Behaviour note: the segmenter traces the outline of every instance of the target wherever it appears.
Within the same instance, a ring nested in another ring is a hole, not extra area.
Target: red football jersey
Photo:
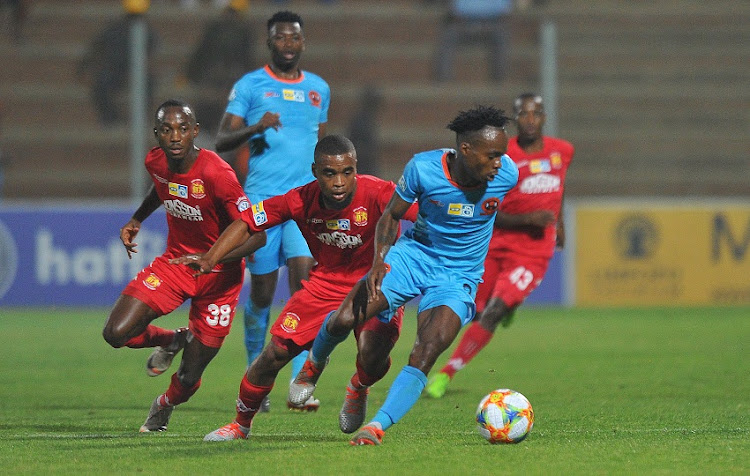
[[[175,174],[168,169],[166,155],[160,147],[154,147],[146,156],[145,165],[153,181],[156,191],[166,210],[169,231],[165,256],[171,258],[193,253],[206,253],[226,227],[241,216],[241,212],[249,208],[249,203],[240,185],[232,168],[214,152],[201,149],[195,162],[186,174]]]
[[[518,144],[517,137],[510,138],[507,153],[518,167],[519,173],[518,185],[507,193],[498,210],[511,214],[526,213],[537,210],[551,210],[558,216],[561,209],[566,173],[574,154],[574,148],[571,143],[557,138],[544,136],[543,140],[544,146],[542,151],[530,154],[525,153]],[[546,228],[541,238],[534,238],[526,231],[495,228],[490,244],[490,250],[509,250],[523,255],[549,257],[553,256],[556,239],[556,224],[553,223]]]
[[[315,296],[326,297],[340,296],[347,293],[370,269],[374,255],[375,227],[395,190],[395,184],[369,175],[357,175],[357,187],[351,204],[343,210],[322,209],[321,189],[316,181],[291,190],[284,195],[276,196],[252,205],[252,209],[242,214],[243,220],[255,231],[263,230],[293,219],[302,232],[317,263],[310,273],[309,280],[301,284]],[[416,220],[416,206],[412,206],[404,219]]]

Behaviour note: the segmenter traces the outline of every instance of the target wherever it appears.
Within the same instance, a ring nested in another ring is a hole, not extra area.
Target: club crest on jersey
[[[456,216],[473,217],[474,213],[475,205],[473,204],[449,203],[448,208],[448,215]]]
[[[354,224],[358,226],[366,226],[368,223],[368,210],[364,207],[359,207],[353,210]]]
[[[551,170],[550,161],[547,159],[537,159],[529,161],[529,165],[530,173],[534,174],[550,172]]]
[[[308,93],[308,97],[312,106],[316,107],[320,107],[321,105],[322,99],[320,94],[316,91],[311,91]]]
[[[238,198],[236,202],[237,210],[241,213],[248,209],[250,206],[249,200],[244,196],[243,196],[239,198]]]
[[[188,194],[188,186],[172,182],[168,182],[168,191],[169,195],[175,196],[181,198],[187,198]]]
[[[206,195],[205,190],[205,186],[204,182],[200,179],[195,179],[191,181],[191,188],[190,193],[193,198],[198,199],[203,199]]]
[[[551,166],[556,169],[560,168],[562,165],[562,160],[560,152],[555,151],[550,154],[550,158]]]
[[[300,90],[282,89],[283,99],[287,101],[300,102],[304,102],[305,98],[304,91]]]
[[[152,273],[142,281],[144,285],[148,288],[152,290],[156,290],[161,284],[161,279],[157,276]]]
[[[350,224],[350,220],[346,219],[338,219],[334,220],[326,220],[326,228],[330,230],[351,230]]]
[[[495,213],[499,207],[500,201],[497,197],[490,197],[483,202],[481,206],[482,210],[481,215],[489,215]]]
[[[253,219],[256,225],[260,226],[268,221],[267,213],[265,212],[264,207],[263,201],[259,202],[259,203],[252,205],[252,211]]]
[[[281,327],[285,332],[290,333],[295,333],[298,327],[300,322],[300,317],[296,314],[291,312],[287,312],[283,319],[281,323]]]

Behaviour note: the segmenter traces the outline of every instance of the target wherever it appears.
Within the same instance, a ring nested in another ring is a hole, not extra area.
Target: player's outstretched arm
[[[395,191],[390,200],[376,226],[375,239],[375,253],[372,266],[366,278],[369,302],[376,300],[380,292],[380,286],[385,275],[389,271],[389,267],[384,261],[386,254],[395,241],[398,235],[400,220],[413,204],[406,201],[401,198]]]
[[[266,244],[267,235],[265,231],[260,231],[262,232],[253,233],[249,239],[226,255],[223,259],[220,260],[220,263],[224,263],[238,260],[244,257],[252,254]]]
[[[140,229],[142,222],[161,205],[161,201],[158,196],[154,187],[152,186],[149,192],[139,207],[128,222],[120,229],[120,238],[127,251],[130,260],[133,253],[137,253],[137,243],[133,242]]]
[[[233,250],[247,241],[251,235],[246,223],[243,220],[239,219],[233,222],[227,227],[207,253],[203,255],[187,255],[169,260],[170,264],[186,265],[202,274],[210,273],[215,266]]]

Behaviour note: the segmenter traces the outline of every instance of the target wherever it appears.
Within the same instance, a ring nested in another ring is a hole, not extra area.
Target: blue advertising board
[[[160,209],[145,221],[136,239],[138,252],[130,260],[119,238],[119,230],[131,217],[134,208],[126,206],[57,206],[20,205],[0,207],[0,306],[111,306],[127,283],[155,257],[162,253],[166,247],[167,229],[164,211]],[[530,296],[528,303],[547,304],[558,304],[562,302],[562,255],[556,254],[542,283]],[[286,273],[282,269],[275,298],[275,305],[281,305],[289,296]],[[244,302],[248,293],[249,279],[245,279],[240,302]]]

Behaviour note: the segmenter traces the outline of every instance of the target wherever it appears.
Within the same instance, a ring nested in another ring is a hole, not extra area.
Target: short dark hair
[[[356,152],[355,147],[351,140],[342,135],[335,134],[333,135],[328,135],[319,140],[315,146],[314,155],[316,160],[323,155],[341,155],[352,152]]]
[[[502,110],[492,106],[477,105],[471,109],[465,111],[461,111],[446,127],[453,131],[459,136],[479,131],[487,126],[504,128],[509,119]]]
[[[168,108],[173,107],[177,107],[188,111],[193,121],[197,123],[197,121],[194,109],[187,102],[177,99],[168,99],[158,106],[155,113],[154,119],[156,124],[160,121],[159,117],[161,112]]]
[[[526,92],[517,96],[513,104],[514,113],[518,114],[520,112],[522,104],[527,100],[533,100],[542,106],[543,110],[543,101],[542,96],[536,93],[532,92]]]
[[[270,31],[273,26],[277,23],[298,23],[302,29],[304,27],[302,19],[299,14],[289,11],[279,11],[274,14],[267,22],[267,31],[271,32]]]

